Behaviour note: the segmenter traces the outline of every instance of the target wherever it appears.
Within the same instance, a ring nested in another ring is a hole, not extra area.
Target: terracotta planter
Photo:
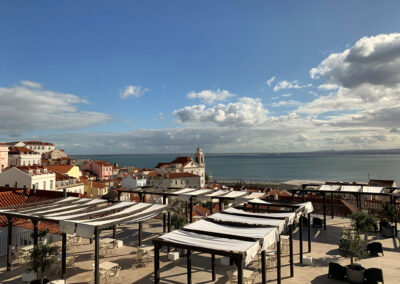
[[[363,269],[353,269],[349,266],[346,267],[347,279],[352,283],[363,283],[364,281],[364,274],[365,270]]]

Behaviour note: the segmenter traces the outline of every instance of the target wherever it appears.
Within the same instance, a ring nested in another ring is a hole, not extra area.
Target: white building
[[[32,150],[25,147],[21,147],[15,146],[9,148],[8,157],[8,166],[26,166],[41,165],[41,154],[38,153]]]
[[[50,172],[45,168],[41,166],[22,166],[16,167],[6,168],[0,175],[0,186],[9,186],[14,187],[36,189],[49,190],[53,190],[56,188],[55,177],[54,173]]]
[[[184,172],[185,173],[167,173],[161,174],[159,173],[156,175],[151,174],[148,176],[147,183],[148,186],[158,187],[173,188],[195,188],[199,189],[203,187],[201,183],[201,177],[192,173],[188,173]]]
[[[136,177],[131,177],[133,176],[129,175],[121,179],[121,187],[126,188],[131,188],[142,187],[147,185],[147,179],[140,179]]]
[[[68,192],[78,193],[80,194],[84,194],[84,184],[80,182],[77,178],[73,177],[70,176],[64,173],[56,172],[54,172],[56,176],[56,186],[55,190],[60,191],[64,191],[64,189]]]
[[[47,142],[37,141],[24,141],[25,147],[34,151],[40,154],[40,155],[45,154],[54,150],[55,150],[55,145],[51,143]]]
[[[4,143],[0,143],[0,174],[7,166],[8,168],[8,154],[9,150],[7,145]]]
[[[188,173],[196,175],[200,177],[200,186],[201,188],[205,187],[205,165],[204,154],[201,148],[197,148],[196,152],[194,156],[194,161],[191,157],[185,156],[178,157],[170,163],[158,163],[154,170],[155,171],[162,174],[167,173]]]

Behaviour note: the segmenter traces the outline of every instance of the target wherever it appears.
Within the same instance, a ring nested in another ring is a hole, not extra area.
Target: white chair
[[[112,269],[110,275],[109,273],[109,277],[112,283],[114,283],[114,280],[118,280],[117,284],[118,283],[121,283],[120,276],[119,274],[121,269],[121,266],[117,266]]]
[[[106,243],[100,243],[100,254],[104,256],[106,256],[109,252],[109,251],[108,247]]]
[[[152,261],[151,254],[150,256],[150,251],[146,250],[143,250],[139,248],[137,249],[136,266],[142,265],[145,266],[150,262]]]
[[[281,235],[281,246],[282,254],[284,253],[288,253],[289,251],[289,236],[287,235]]]
[[[82,244],[82,237],[75,237],[74,240],[74,245],[77,246],[81,246]]]
[[[66,260],[66,267],[69,268],[74,268],[74,264],[75,258],[74,256],[68,256]]]
[[[116,241],[112,243],[112,247],[109,249],[111,254],[112,255],[116,255],[117,253],[118,248],[118,244]]]
[[[22,281],[25,282],[29,283],[34,280],[37,279],[37,275],[36,272],[32,271],[27,271],[22,274]]]
[[[100,283],[102,282],[107,283],[108,277],[107,271],[105,269],[99,268],[99,271]],[[93,266],[92,276],[90,280],[89,281],[90,283],[94,283],[95,277],[94,278],[95,269]]]

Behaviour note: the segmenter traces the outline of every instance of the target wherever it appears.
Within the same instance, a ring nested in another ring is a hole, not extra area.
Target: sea
[[[400,183],[400,154],[355,154],[331,153],[321,154],[296,153],[292,154],[205,154],[206,172],[213,180],[222,181],[240,181],[250,183],[277,183],[292,180],[313,180],[357,182],[368,182],[369,179],[386,179],[393,180]],[[76,159],[104,160],[113,163],[117,163],[119,167],[132,166],[142,168],[152,168],[156,166],[158,162],[169,162],[178,156],[192,156],[192,154],[128,154],[124,155],[70,155]]]

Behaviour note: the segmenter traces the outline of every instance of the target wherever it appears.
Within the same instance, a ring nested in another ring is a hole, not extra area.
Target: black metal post
[[[330,197],[331,212],[331,218],[334,219],[334,209],[333,196],[333,192],[331,192]]]
[[[212,256],[212,260],[211,264],[212,268],[212,281],[215,281],[216,279],[216,274],[215,270],[216,266],[215,258],[215,254],[210,255]]]
[[[213,212],[213,206],[212,197],[210,200],[210,213],[212,216]]]
[[[34,246],[37,247],[38,243],[38,220],[33,219],[32,221],[33,225],[33,238]]]
[[[303,263],[303,216],[302,214],[300,218],[299,233],[299,239],[300,255],[300,263]]]
[[[142,244],[142,230],[143,230],[142,226],[142,222],[139,222],[138,227],[139,227],[138,230],[138,246],[141,246]]]
[[[166,233],[167,228],[166,227],[166,219],[167,217],[165,213],[163,215],[163,233]],[[163,198],[163,202],[164,206],[166,204],[166,200],[167,196],[164,194],[162,198]]]
[[[94,284],[98,284],[100,283],[99,266],[99,230],[97,226],[96,225],[94,233],[96,235],[94,236],[95,248],[94,271]]]
[[[302,201],[305,202],[305,193],[303,190],[302,195]]]
[[[192,197],[190,197],[189,203],[189,207],[190,211],[189,209],[190,215],[190,223],[194,222],[193,221],[193,204]]]
[[[188,212],[188,203],[189,202],[185,201],[185,217],[187,218],[189,213]]]
[[[290,277],[293,277],[294,275],[294,269],[293,252],[293,225],[289,225],[289,247],[290,253],[289,257],[290,265]]]
[[[310,254],[311,250],[311,213],[308,213],[308,218],[306,219],[308,219],[307,223],[308,233],[308,251]]]
[[[7,245],[7,271],[11,271],[11,263],[12,245],[12,218],[8,216],[8,228]]]
[[[280,235],[279,235],[277,243],[277,283],[280,284],[281,284],[281,248]]]
[[[266,265],[265,250],[262,250],[261,253],[261,262],[262,278],[262,284],[266,284]]]
[[[171,212],[169,209],[168,212],[167,216],[168,218],[167,217],[168,223],[168,227],[167,225],[168,229],[168,232],[171,232]]]
[[[117,225],[114,225],[113,228],[113,239],[116,239],[116,237]]]
[[[324,226],[325,231],[326,229],[326,195],[324,191],[323,194],[323,212]]]
[[[243,263],[242,257],[236,257],[235,260],[238,270],[238,276],[237,283],[239,284],[243,284],[243,265],[242,261]]]
[[[67,237],[66,233],[62,233],[62,261],[61,266],[62,264],[61,271],[61,278],[65,280],[66,278],[66,249]]]
[[[187,283],[190,284],[192,283],[191,270],[191,250],[189,249],[187,249]]]
[[[220,212],[224,210],[223,201],[220,197],[219,199],[219,210]]]
[[[159,284],[160,282],[160,259],[159,261],[160,246],[157,244],[155,244],[154,247],[154,270],[155,284]]]
[[[121,193],[122,192],[118,191],[118,201],[121,201]]]

